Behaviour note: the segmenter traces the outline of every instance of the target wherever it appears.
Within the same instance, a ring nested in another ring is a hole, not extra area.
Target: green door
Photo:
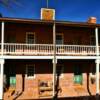
[[[16,68],[14,64],[12,64],[12,65],[9,69],[9,83],[10,87],[15,87],[16,85]]]
[[[11,87],[15,87],[16,85],[16,77],[14,76],[10,76],[10,85]]]
[[[78,84],[82,84],[83,82],[82,69],[80,66],[75,66],[74,69],[74,83]]]
[[[82,84],[83,79],[82,74],[80,75],[74,75],[74,83],[78,84]]]

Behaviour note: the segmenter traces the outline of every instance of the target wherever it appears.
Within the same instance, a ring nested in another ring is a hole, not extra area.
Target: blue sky
[[[49,8],[54,8],[56,12],[56,20],[64,20],[69,21],[82,22],[80,21],[84,22],[91,16],[97,17],[97,22],[100,23],[100,0],[49,0]],[[40,19],[40,10],[41,8],[45,8],[46,6],[46,0],[16,0],[18,1],[17,3],[19,4],[15,4],[10,2],[9,3],[11,7],[12,8],[8,8],[0,4],[0,14],[1,12],[3,16],[6,17],[22,18],[39,19]],[[8,0],[11,1],[13,0]]]

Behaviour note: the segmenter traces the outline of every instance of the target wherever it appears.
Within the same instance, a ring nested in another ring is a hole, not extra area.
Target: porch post
[[[3,79],[4,67],[4,59],[0,59],[0,100],[3,100]]]
[[[96,63],[96,95],[99,95],[99,60],[97,58]]]
[[[56,62],[57,64],[56,55],[56,28],[55,30],[56,26],[54,21],[53,28],[53,48],[54,52],[53,57],[53,98],[55,98],[56,86],[55,88],[56,84]]]
[[[96,43],[96,55],[99,56],[99,47],[98,34],[98,28],[96,26],[95,31]]]
[[[96,95],[100,94],[99,93],[99,60],[97,57],[96,62]],[[96,56],[98,57],[99,55],[99,49],[98,36],[98,28],[96,26],[95,31],[96,43]]]
[[[53,66],[53,99],[55,97],[56,93],[56,69],[57,59],[53,60],[55,59],[52,60]]]
[[[1,27],[1,55],[3,55],[4,45],[4,22],[2,22]]]

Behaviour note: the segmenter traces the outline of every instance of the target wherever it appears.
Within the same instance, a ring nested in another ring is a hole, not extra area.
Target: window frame
[[[56,42],[56,45],[63,45],[64,43],[64,34],[62,33],[57,33],[56,36],[57,38],[57,34],[58,35],[62,36],[62,44],[57,44]],[[56,41],[57,43],[57,39],[56,37]]]
[[[28,79],[34,79],[36,77],[35,72],[35,64],[27,64],[26,67],[26,72],[25,77]],[[32,68],[32,65],[34,69],[33,76],[28,76],[28,67],[31,66]]]
[[[26,32],[26,44],[35,44],[36,41],[35,36],[35,32]],[[30,34],[34,35],[34,43],[28,43],[28,35]]]

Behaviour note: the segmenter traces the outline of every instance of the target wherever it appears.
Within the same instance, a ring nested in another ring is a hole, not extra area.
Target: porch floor
[[[9,90],[5,92],[4,95],[4,100],[15,100],[13,99],[19,100],[28,99],[26,100],[33,99],[49,99],[53,97],[51,96],[42,96],[44,97],[39,96],[39,94],[32,93],[34,92],[30,90],[30,91],[19,92],[19,93],[15,91],[11,93],[10,94],[11,90],[10,92]],[[70,97],[75,98],[73,97],[77,98],[75,97],[81,97],[86,96],[84,97],[88,96],[86,97],[90,96],[94,96],[95,94],[95,92],[94,92],[90,95],[88,91],[89,90],[87,90],[84,88],[76,87],[72,89],[66,89],[66,91],[62,91],[67,93],[65,94],[67,95],[63,95],[63,93],[60,94],[62,95],[58,95],[58,98],[63,98],[67,97],[68,98]],[[95,91],[95,87],[94,88],[93,86],[92,91]]]

